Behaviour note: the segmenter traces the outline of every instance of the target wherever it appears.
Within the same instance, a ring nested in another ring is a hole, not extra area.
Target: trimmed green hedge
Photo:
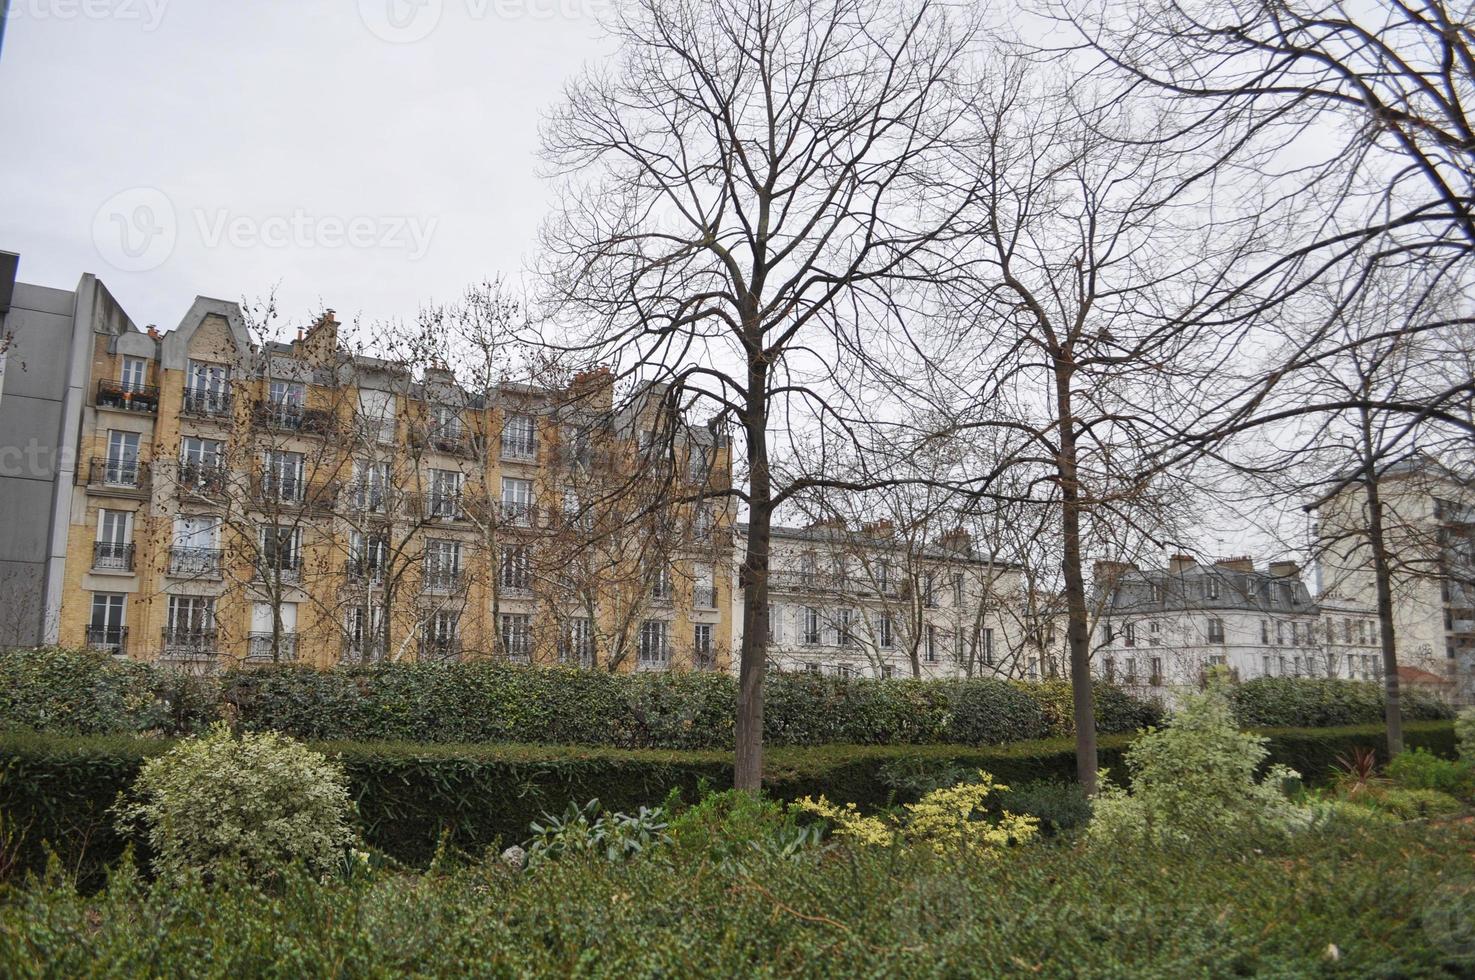
[[[363,833],[370,844],[404,861],[420,864],[429,859],[443,831],[457,847],[476,850],[498,841],[520,841],[537,815],[596,797],[612,808],[629,810],[658,800],[675,787],[691,800],[701,780],[717,787],[731,784],[732,763],[728,754],[712,751],[624,750],[537,746],[368,743],[323,743],[314,747],[340,758],[348,774]],[[168,749],[168,740],[21,734],[0,736],[0,814],[21,839],[20,866],[36,870],[44,864],[43,841],[56,848],[65,866],[86,878],[116,861],[125,843],[114,834],[106,809],[133,779],[144,758]],[[887,804],[897,789],[887,776],[903,760],[910,771],[950,767],[985,768],[1006,784],[1074,779],[1074,748],[1067,740],[1045,740],[975,748],[945,745],[903,746],[830,746],[772,749],[767,755],[765,786],[781,800],[819,794],[869,807]],[[1337,757],[1356,745],[1381,749],[1384,732],[1375,726],[1317,730],[1270,730],[1271,760],[1292,766],[1313,782],[1324,778]],[[1406,741],[1446,756],[1454,753],[1454,731],[1449,723],[1410,723]],[[1132,736],[1115,735],[1101,739],[1101,764],[1121,773],[1121,757]]]
[[[1331,679],[1263,677],[1230,687],[1231,702],[1240,725],[1248,726],[1274,726],[1325,727],[1382,723],[1385,717],[1385,691],[1382,682],[1353,682]],[[1422,690],[1402,685],[1399,692],[1402,717],[1406,720],[1434,720],[1453,719],[1455,712],[1449,704]]]

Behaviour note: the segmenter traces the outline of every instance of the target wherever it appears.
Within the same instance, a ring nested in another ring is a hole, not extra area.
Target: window
[[[297,603],[283,602],[276,605],[266,602],[253,603],[251,625],[248,637],[247,658],[256,661],[295,660],[296,653]],[[275,622],[279,614],[280,620],[280,631],[275,630]]]
[[[529,526],[531,522],[533,491],[532,480],[502,477],[502,515],[505,523],[516,526]]]
[[[140,483],[139,448],[140,437],[138,433],[113,430],[108,432],[108,440],[103,482],[114,486],[137,487]]]
[[[1164,589],[1162,583],[1152,583],[1151,588],[1152,602],[1159,603],[1164,602]]]
[[[461,576],[461,542],[453,540],[431,539],[426,544],[424,579],[424,588],[428,591],[452,591],[459,587]]]
[[[301,528],[274,526],[260,529],[260,568],[263,579],[270,581],[295,581],[300,577],[301,563]]]
[[[1354,627],[1352,618],[1348,617],[1343,619],[1343,623],[1344,643],[1349,645],[1353,643],[1354,634],[1353,633]]]
[[[188,648],[205,646],[207,637],[209,646],[213,646],[214,616],[214,597],[170,595],[168,604],[166,627],[166,648]]]
[[[228,413],[230,406],[230,369],[227,365],[213,364],[192,360],[188,362],[184,406],[185,411],[197,414],[218,415]]]
[[[1133,657],[1126,657],[1124,663],[1125,671],[1124,682],[1129,685],[1133,685],[1137,683],[1137,658]]]
[[[693,665],[697,667],[707,669],[715,666],[713,642],[713,626],[709,624],[694,624],[693,649]]]
[[[382,513],[386,508],[387,497],[391,481],[389,462],[354,460],[351,490],[352,507],[361,512]]]
[[[805,607],[803,611],[803,644],[811,646],[819,645],[821,637],[820,618],[819,611],[813,607]]]
[[[506,417],[502,432],[501,450],[504,458],[532,460],[536,454],[536,431],[533,416],[522,414],[511,414]]]
[[[1273,658],[1269,655],[1262,656],[1262,676],[1273,676]]]
[[[1116,662],[1114,657],[1107,656],[1104,660],[1105,677],[1108,683],[1114,683],[1116,672]]]
[[[176,577],[195,578],[218,578],[221,574],[221,555],[218,544],[219,525],[213,518],[198,516],[182,516],[174,518],[172,543],[169,559],[169,574]]]
[[[670,568],[663,563],[654,568],[652,579],[650,595],[653,600],[664,602],[670,601],[672,594],[672,577]]]
[[[767,608],[767,643],[783,642],[783,623],[784,607],[770,604]]]
[[[953,573],[952,577],[953,595],[953,602],[956,607],[961,608],[964,601],[964,576],[960,573]]]
[[[852,647],[854,643],[852,628],[853,611],[849,609],[841,609],[837,611],[835,628],[837,645],[841,647]]]
[[[1225,638],[1224,624],[1221,618],[1210,618],[1208,621],[1208,640],[1212,643],[1225,643]]]
[[[1284,628],[1285,624],[1281,621],[1277,621],[1275,625],[1275,641],[1277,645],[1284,645],[1285,641]]]
[[[125,595],[121,593],[97,593],[92,594],[91,616],[86,637],[88,648],[118,655],[126,653]]]
[[[531,656],[531,620],[529,614],[519,613],[503,613],[500,617],[500,637],[504,656],[511,660],[528,661]]]
[[[181,439],[180,455],[179,484],[182,489],[194,491],[220,491],[224,489],[223,443],[218,440],[189,437]]]
[[[695,541],[702,542],[710,540],[714,525],[714,518],[710,507],[702,503],[694,504],[693,517],[693,536]]]
[[[432,406],[430,414],[430,434],[433,440],[439,443],[455,443],[460,441],[462,434],[462,425],[460,415],[454,407],[442,404]]]
[[[889,665],[883,665],[880,669],[880,674],[883,679],[893,679],[895,674],[895,666]]]
[[[1160,644],[1161,640],[1160,638],[1161,626],[1160,622],[1156,620],[1151,620],[1148,625],[1149,635],[1149,646],[1156,646]]]
[[[560,661],[586,668],[594,667],[594,634],[592,620],[586,617],[573,617],[565,623],[560,646]]]
[[[1211,573],[1206,579],[1205,584],[1205,594],[1208,599],[1219,599],[1221,594],[1221,584],[1218,578]]]
[[[701,609],[715,609],[717,605],[715,583],[715,569],[710,564],[698,563],[693,566],[693,607]]]
[[[305,401],[305,387],[302,383],[277,379],[271,379],[268,384],[268,406],[273,422],[292,428],[300,426],[302,419],[302,412]]]
[[[668,633],[669,624],[663,620],[646,620],[640,625],[638,654],[640,666],[647,668],[665,667],[669,659]]]
[[[879,613],[877,629],[879,647],[883,649],[890,649],[894,647],[894,631],[892,614],[888,612]]]
[[[303,500],[305,457],[300,453],[273,450],[266,453],[262,485],[263,496],[268,499],[283,502],[295,502]]]
[[[994,641],[994,632],[992,628],[984,628],[981,633],[981,642],[982,646],[981,655],[981,662],[986,666],[992,666],[995,664]]]
[[[99,511],[97,535],[94,548],[93,569],[112,571],[131,571],[133,566],[133,548],[130,541],[131,513],[126,511],[104,509]]]
[[[1160,657],[1152,657],[1150,661],[1151,667],[1151,673],[1149,679],[1150,686],[1162,686],[1164,682],[1162,667],[1162,661]]]
[[[1123,625],[1123,641],[1125,646],[1130,647],[1135,647],[1136,643],[1135,632],[1135,623],[1128,622]]]
[[[1358,642],[1363,645],[1368,645],[1370,641],[1369,636],[1373,631],[1369,629],[1369,621],[1361,618],[1358,622]]]
[[[532,586],[531,562],[529,548],[525,545],[502,546],[499,570],[499,583],[502,593],[516,595],[530,594]]]
[[[461,519],[461,499],[464,480],[464,474],[455,470],[433,469],[430,472],[430,489],[427,498],[426,516],[451,520]]]
[[[878,589],[881,595],[888,596],[893,594],[892,586],[893,576],[893,571],[889,564],[883,562],[876,567],[876,578]]]
[[[1298,678],[1302,676],[1302,657],[1298,655],[1293,657],[1293,676]]]
[[[383,634],[383,609],[376,607],[355,607],[348,610],[345,619],[346,648],[345,659],[349,662],[373,662],[382,660],[384,655]]]
[[[388,541],[381,535],[367,535],[358,531],[351,531],[349,543],[350,554],[348,570],[351,579],[377,582],[382,581],[388,562]]]
[[[937,608],[937,603],[935,592],[935,577],[933,572],[929,571],[924,574],[923,589],[924,606],[927,608]]]
[[[141,357],[125,356],[122,360],[120,377],[121,389],[125,392],[141,392],[147,387],[147,360]]]
[[[1261,619],[1260,624],[1261,645],[1269,645],[1269,621]]]
[[[935,625],[928,624],[925,629],[924,659],[929,663],[937,663],[939,659],[938,632]]]
[[[396,427],[394,406],[396,401],[392,392],[360,388],[358,394],[357,425],[362,438],[369,442],[384,444],[393,443]]]
[[[422,657],[429,659],[456,659],[460,653],[459,626],[459,613],[453,610],[437,610],[425,624],[422,651]]]

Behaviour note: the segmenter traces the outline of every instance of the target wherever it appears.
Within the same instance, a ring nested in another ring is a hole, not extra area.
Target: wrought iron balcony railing
[[[103,626],[88,626],[86,630],[86,642],[89,649],[109,653],[118,656],[126,655],[127,650],[128,628],[120,626],[111,627]]]
[[[217,548],[181,547],[177,546],[170,549],[167,573],[170,577],[209,580],[216,580],[222,578],[222,550]]]
[[[135,547],[132,543],[125,544],[106,541],[98,541],[94,543],[93,569],[100,571],[133,571]]]
[[[187,387],[184,393],[181,411],[184,415],[209,418],[227,418],[231,415],[233,400],[231,392],[226,390],[207,388]]]
[[[91,460],[88,482],[88,489],[95,492],[133,496],[145,493],[148,487],[148,464],[135,458],[119,457],[98,457]]]
[[[109,380],[99,380],[97,389],[96,402],[97,406],[124,411],[153,414],[158,412],[159,388],[152,386]]]
[[[162,645],[161,656],[170,660],[196,660],[214,658],[217,654],[217,635],[214,629],[187,629],[165,627],[162,631]]]
[[[276,635],[270,632],[255,632],[248,634],[247,651],[247,661],[252,662],[286,662],[295,661],[296,657],[297,637],[295,633],[284,632]]]

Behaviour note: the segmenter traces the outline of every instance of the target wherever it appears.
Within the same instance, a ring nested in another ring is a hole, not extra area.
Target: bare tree
[[[880,356],[888,337],[902,336],[919,287],[934,283],[954,262],[956,220],[969,197],[938,177],[955,171],[962,118],[953,96],[975,35],[959,10],[925,0],[888,4],[873,0],[717,0],[641,0],[618,8],[608,24],[620,54],[572,83],[545,126],[544,155],[563,183],[560,205],[545,231],[552,310],[559,325],[584,327],[551,343],[611,367],[616,379],[660,383],[671,407],[704,404],[737,424],[746,487],[728,492],[747,505],[750,531],[739,574],[745,597],[736,739],[735,786],[755,790],[760,784],[770,531],[774,510],[797,491],[824,482],[817,459],[793,474],[775,470],[777,430],[810,421],[848,439],[860,422],[844,411],[864,390],[854,377],[842,378],[841,361],[863,368]]]

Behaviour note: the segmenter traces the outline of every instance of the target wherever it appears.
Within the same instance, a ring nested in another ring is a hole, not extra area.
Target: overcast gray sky
[[[538,113],[558,97],[563,81],[603,49],[595,16],[604,0],[13,0],[0,55],[0,249],[21,252],[21,280],[68,288],[87,270],[103,279],[138,323],[174,327],[195,295],[255,299],[276,287],[281,310],[296,324],[321,303],[345,318],[411,316],[425,301],[449,299],[483,276],[521,271],[545,207],[547,186],[535,175]]]

